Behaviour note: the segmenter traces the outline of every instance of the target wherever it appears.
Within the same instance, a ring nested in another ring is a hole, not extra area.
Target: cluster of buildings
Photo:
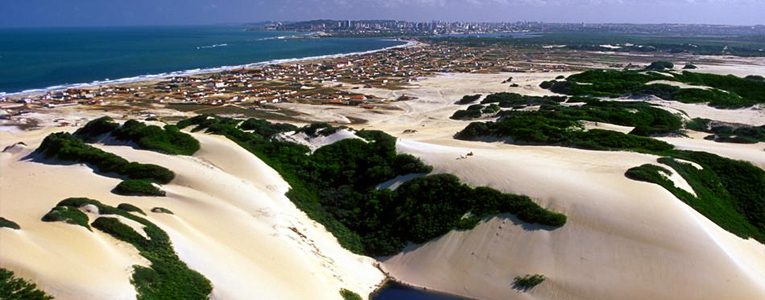
[[[530,22],[498,23],[478,22],[456,22],[438,21],[420,22],[389,20],[313,20],[308,21],[283,23],[279,22],[265,25],[264,29],[279,31],[319,32],[335,36],[379,36],[383,35],[398,36],[422,36],[456,34],[477,34],[511,32],[527,32],[542,23]]]
[[[681,34],[724,35],[762,35],[765,31],[765,25],[748,26],[680,24],[660,24],[580,23],[509,22],[479,22],[433,21],[424,22],[388,20],[312,20],[296,22],[277,22],[264,25],[261,29],[283,31],[315,32],[335,36],[425,36],[463,34],[481,34],[504,33],[533,32],[537,33],[550,32],[606,32],[626,34]]]
[[[50,108],[75,105],[100,105],[104,107],[143,107],[150,104],[156,107],[190,104],[211,106],[234,105],[241,108],[257,108],[282,102],[333,105],[349,105],[367,108],[373,108],[385,102],[407,99],[381,99],[363,94],[363,88],[401,89],[422,77],[442,72],[464,72],[535,71],[554,70],[555,66],[542,66],[537,70],[518,52],[501,45],[495,46],[469,47],[447,43],[433,43],[393,49],[367,54],[265,66],[189,76],[175,76],[158,81],[61,90],[32,96],[0,98],[0,107],[6,114],[19,113],[28,108]]]

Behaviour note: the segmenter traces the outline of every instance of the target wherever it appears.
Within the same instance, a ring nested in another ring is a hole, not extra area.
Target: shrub
[[[198,141],[190,135],[182,132],[176,126],[170,125],[165,125],[164,128],[154,125],[145,125],[144,123],[134,120],[128,120],[121,126],[113,131],[112,134],[116,139],[135,143],[139,148],[163,153],[179,155],[192,155],[199,150],[200,146]]]
[[[61,132],[51,134],[46,137],[35,152],[46,158],[56,159],[67,162],[82,163],[86,164],[99,173],[104,174],[112,173],[132,179],[145,179],[160,183],[169,183],[174,177],[174,173],[163,167],[151,164],[142,164],[128,161],[116,155],[101,150],[86,144],[79,139],[68,133]]]
[[[544,275],[538,274],[532,275],[528,274],[524,276],[518,276],[514,278],[513,284],[513,288],[518,290],[527,291],[533,288],[542,283],[545,279]]]
[[[239,128],[243,130],[251,130],[260,135],[266,137],[270,137],[277,133],[293,131],[297,131],[299,128],[293,125],[284,123],[271,123],[265,120],[259,119],[251,118],[239,124]]]
[[[0,228],[4,228],[2,227],[18,230],[20,229],[20,226],[16,223],[12,221],[2,217],[0,217]]]
[[[151,209],[151,212],[158,213],[173,214],[174,214],[171,210],[164,208],[160,207],[156,207]]]
[[[119,124],[115,123],[112,118],[106,116],[93,120],[89,122],[81,128],[79,128],[73,135],[82,139],[87,142],[93,142],[99,137],[103,135],[108,134],[119,127]]]
[[[39,290],[36,284],[27,281],[21,278],[17,278],[12,271],[0,267],[0,299],[15,300],[49,300],[54,298],[45,293],[44,291]]]
[[[127,179],[119,183],[112,191],[114,193],[119,195],[134,196],[165,196],[166,193],[155,186],[149,181],[144,179]]]
[[[675,74],[671,77],[666,76],[653,72],[644,73],[635,71],[599,70],[591,70],[569,76],[566,81],[554,81],[544,82],[541,86],[554,92],[575,96],[613,97],[628,96],[640,96],[653,95],[666,100],[672,100],[690,103],[703,103],[708,102],[710,106],[722,108],[736,108],[750,106],[760,103],[765,103],[765,81],[752,80],[731,75],[722,75],[698,73],[685,71],[681,74]],[[664,84],[646,84],[657,80],[664,80],[675,81],[695,85],[711,86],[714,89],[681,88]],[[660,63],[657,68],[662,67]]]
[[[344,300],[362,300],[363,298],[361,296],[354,292],[344,288],[341,288],[339,292],[341,296]]]
[[[481,96],[481,94],[478,94],[474,95],[466,95],[456,102],[454,103],[460,105],[470,104],[478,100]]]
[[[688,63],[682,68],[685,69],[697,69],[697,66],[693,64],[689,63]]]
[[[88,201],[109,211],[142,224],[144,232],[149,239],[145,238],[131,227],[124,224],[117,218],[101,217],[93,221],[93,227],[118,239],[134,246],[144,258],[151,263],[149,267],[134,265],[134,270],[131,281],[136,289],[138,300],[159,299],[209,299],[212,288],[211,282],[199,273],[191,269],[176,255],[171,242],[167,234],[154,224],[141,217],[129,213],[103,204],[95,200],[80,198],[75,198],[77,202]]]
[[[118,205],[117,208],[127,212],[137,212],[143,215],[147,215],[141,209],[131,204],[126,203],[122,203]]]
[[[672,69],[674,68],[674,64],[670,62],[666,61],[655,61],[645,68],[645,70],[654,71],[663,71],[667,69]]]
[[[200,149],[199,142],[191,136],[178,130],[177,126],[167,125],[163,128],[153,125],[147,125],[141,122],[134,120],[128,120],[121,126],[113,121],[110,117],[102,117],[89,122],[75,132],[75,136],[82,139],[87,142],[93,142],[99,137],[106,134],[110,134],[118,140],[132,142],[137,148],[169,154],[187,155],[191,155]]]
[[[76,225],[82,226],[90,230],[89,220],[88,216],[77,208],[73,207],[65,206],[57,206],[52,209],[47,214],[42,217],[42,221],[47,222],[63,222]]]

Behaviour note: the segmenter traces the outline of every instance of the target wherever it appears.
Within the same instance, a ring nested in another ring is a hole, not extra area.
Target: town
[[[105,109],[121,109],[140,108],[150,105],[186,112],[250,115],[259,114],[258,110],[272,111],[278,103],[291,103],[356,106],[369,109],[385,108],[387,102],[411,99],[404,95],[395,99],[383,99],[358,92],[360,88],[383,88],[393,90],[403,89],[425,76],[446,72],[479,73],[539,71],[546,72],[576,69],[570,65],[545,63],[532,61],[514,49],[501,45],[466,47],[446,42],[427,44],[411,41],[409,45],[372,53],[331,59],[309,60],[247,68],[237,68],[221,72],[170,77],[151,81],[64,89],[35,94],[0,97],[0,119],[8,121],[38,109],[50,109],[79,105]]]

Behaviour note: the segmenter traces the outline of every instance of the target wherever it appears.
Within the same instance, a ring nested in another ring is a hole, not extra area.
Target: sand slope
[[[385,261],[382,267],[397,279],[416,285],[481,299],[759,299],[765,297],[765,246],[756,242],[743,240],[721,229],[658,186],[629,180],[622,175],[626,169],[645,163],[655,163],[655,157],[643,154],[587,151],[553,147],[527,147],[469,142],[451,142],[452,146],[442,146],[404,140],[399,142],[399,150],[419,156],[436,167],[437,172],[453,173],[472,185],[488,185],[504,191],[530,195],[543,205],[568,215],[568,223],[558,230],[547,230],[515,223],[512,217],[492,219],[467,232],[452,232],[436,240],[408,250]],[[516,292],[511,286],[514,277],[527,274],[543,274],[549,279],[529,293]],[[455,157],[472,150],[476,156],[456,162]]]
[[[383,280],[383,275],[374,265],[373,259],[355,255],[341,248],[329,233],[299,210],[283,195],[289,187],[276,172],[252,155],[224,137],[194,134],[203,147],[194,157],[171,156],[119,146],[97,146],[133,161],[159,164],[176,172],[176,179],[164,187],[169,197],[126,197],[114,195],[109,191],[120,181],[94,174],[85,166],[57,166],[18,160],[37,146],[42,135],[33,131],[29,136],[3,136],[2,146],[24,140],[31,148],[15,154],[2,154],[0,215],[21,224],[22,231],[0,230],[0,265],[36,282],[45,290],[60,299],[132,299],[136,295],[128,280],[133,264],[145,262],[132,247],[97,231],[92,233],[83,228],[60,223],[45,223],[38,220],[57,202],[67,197],[78,196],[90,197],[115,206],[123,202],[131,203],[147,211],[156,206],[170,209],[176,215],[149,213],[147,219],[158,225],[168,233],[181,259],[213,282],[213,299],[337,299],[339,288],[346,288],[367,295]]]

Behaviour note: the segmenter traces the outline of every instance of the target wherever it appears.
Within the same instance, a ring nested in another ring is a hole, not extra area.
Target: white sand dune
[[[113,205],[125,202],[138,206],[150,215],[146,218],[165,230],[169,235],[181,259],[212,281],[214,288],[212,297],[216,299],[250,299],[254,296],[264,299],[338,299],[340,287],[368,295],[385,277],[374,265],[373,259],[355,255],[341,248],[333,236],[295,207],[284,195],[289,187],[275,171],[234,143],[222,137],[203,134],[194,134],[203,147],[195,157],[170,156],[123,146],[96,146],[134,161],[159,164],[176,172],[177,176],[173,183],[163,186],[169,197],[126,197],[114,195],[109,191],[120,181],[94,174],[85,166],[58,166],[18,160],[26,153],[2,154],[2,163],[0,215],[15,221],[23,228],[19,231],[0,229],[0,265],[36,282],[43,289],[60,299],[132,299],[136,295],[129,279],[133,264],[147,264],[130,245],[117,241],[102,233],[67,224],[41,222],[40,218],[61,199],[74,196],[85,196]],[[32,131],[29,138],[23,135],[2,137],[2,146],[24,140],[34,150],[43,135]],[[149,212],[152,207],[163,207],[174,211],[174,215]]]
[[[726,143],[717,142],[700,138],[665,137],[657,138],[673,145],[678,149],[708,152],[732,159],[747,161],[761,168],[765,169],[765,143],[748,144]]]
[[[381,266],[394,277],[409,284],[480,299],[759,299],[765,297],[765,246],[753,240],[744,240],[722,229],[657,185],[629,180],[624,175],[626,169],[648,163],[657,164],[656,156],[633,153],[588,151],[556,147],[534,147],[453,140],[452,135],[463,128],[468,122],[449,120],[448,116],[458,108],[453,101],[466,94],[506,91],[507,87],[497,84],[496,80],[509,75],[460,75],[424,79],[416,89],[403,91],[419,98],[401,104],[406,113],[396,116],[371,118],[366,127],[384,130],[399,137],[398,150],[416,155],[435,167],[437,172],[453,173],[471,185],[487,185],[503,191],[529,195],[542,205],[567,214],[569,222],[561,228],[549,231],[515,224],[512,218],[494,218],[467,232],[453,232],[423,245],[413,247],[385,261]],[[549,278],[528,294],[511,289],[514,276],[539,273]],[[516,77],[536,80],[536,84],[557,74],[512,74]],[[762,121],[757,110],[742,115],[741,110],[728,113],[751,118],[752,122]],[[692,190],[685,181],[673,172],[671,179],[681,188]],[[701,115],[708,106],[696,105],[693,112]],[[416,129],[415,133],[403,134],[404,129]],[[627,131],[628,128],[614,127],[609,130]],[[474,156],[457,160],[472,151]]]
[[[398,91],[362,88],[358,91],[392,100],[405,93],[418,99],[394,103],[400,110],[368,110],[351,107],[290,106],[300,111],[315,114],[317,119],[347,120],[356,116],[370,121],[359,128],[380,129],[399,137],[398,150],[421,157],[438,172],[453,173],[472,186],[485,185],[509,192],[528,195],[541,205],[568,215],[567,225],[553,230],[520,223],[510,215],[487,220],[470,231],[452,232],[422,245],[416,245],[384,261],[381,266],[396,279],[417,286],[482,299],[765,299],[765,246],[753,240],[744,240],[722,229],[657,185],[629,180],[623,174],[629,168],[656,161],[656,156],[636,153],[589,151],[557,147],[536,147],[453,140],[452,136],[469,122],[447,119],[460,105],[452,104],[464,95],[508,91],[542,95],[550,93],[537,87],[541,81],[556,77],[559,73],[507,73],[499,74],[447,74],[421,80],[415,88]],[[68,224],[42,222],[38,219],[60,200],[72,196],[90,197],[111,205],[128,202],[148,211],[153,207],[169,208],[175,215],[151,213],[146,217],[169,233],[179,257],[212,281],[214,299],[337,299],[339,288],[347,288],[363,295],[372,291],[384,278],[372,259],[355,255],[341,248],[324,228],[309,219],[283,195],[290,188],[278,173],[225,137],[194,133],[203,148],[193,157],[171,156],[119,146],[97,146],[133,161],[163,165],[176,172],[178,178],[163,187],[168,197],[122,197],[108,192],[120,181],[93,174],[88,167],[49,165],[21,160],[51,129],[31,132],[0,132],[0,148],[22,140],[30,146],[0,154],[0,215],[20,223],[22,231],[0,230],[0,265],[30,279],[60,299],[131,299],[136,295],[129,281],[131,265],[147,263],[131,247],[104,234]],[[697,149],[751,161],[762,167],[761,152],[751,149],[689,138],[665,138],[680,148]],[[737,117],[748,123],[762,122],[761,111],[718,111],[699,104],[688,109],[690,116],[720,115],[723,121]],[[513,277],[528,274],[543,274],[548,279],[528,293],[512,290]],[[673,173],[670,177],[680,188],[691,188]],[[519,88],[500,83],[511,76]],[[629,128],[609,127],[620,132]],[[475,155],[460,160],[470,151]]]
[[[655,157],[636,153],[598,152],[552,147],[528,147],[470,142],[444,142],[449,147],[407,140],[400,140],[399,150],[419,156],[436,167],[436,171],[452,173],[473,185],[487,185],[508,192],[527,194],[543,205],[568,216],[568,223],[557,230],[525,229],[511,218],[494,218],[467,232],[452,232],[436,240],[408,250],[385,261],[382,266],[395,278],[414,285],[481,299],[757,299],[765,297],[765,246],[756,242],[743,240],[723,230],[656,185],[628,180],[623,174],[628,168],[646,163],[655,163]],[[543,274],[548,278],[542,285],[527,293],[515,291],[511,286],[514,277],[526,274]],[[467,151],[475,152],[475,156],[457,161],[453,158]]]

